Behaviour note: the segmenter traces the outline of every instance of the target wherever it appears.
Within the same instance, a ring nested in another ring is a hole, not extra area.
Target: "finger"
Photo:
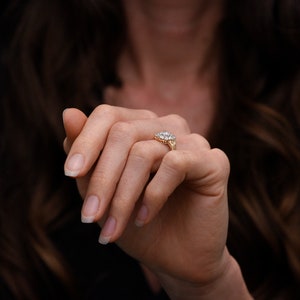
[[[229,174],[229,165],[227,157],[221,150],[215,149],[211,149],[207,148],[199,148],[198,151],[192,151],[182,150],[169,152],[163,159],[161,164],[156,174],[148,185],[145,191],[141,207],[137,216],[136,223],[140,226],[149,222],[153,219],[176,189],[185,180],[195,192],[201,194],[203,199],[211,198],[217,198],[222,196],[226,190],[226,185]]]
[[[155,166],[158,168],[158,164],[156,161],[164,155],[169,150],[165,147],[152,140],[135,143],[131,150],[125,167],[122,171],[122,177],[118,180],[118,183],[114,183],[114,187],[112,193],[104,191],[108,189],[107,185],[111,184],[112,178],[104,176],[104,179],[93,176],[94,183],[90,180],[89,188],[86,199],[84,201],[82,212],[82,216],[83,222],[93,222],[100,219],[109,205],[114,194],[116,198],[138,198],[146,183],[149,177],[149,174],[153,171]],[[94,210],[92,204],[93,202],[95,205]]]
[[[63,122],[66,134],[66,137],[63,143],[63,147],[65,152],[68,154],[74,141],[80,133],[87,119],[86,115],[84,113],[77,109],[73,108],[68,108],[63,111]],[[78,189],[81,196],[82,197],[84,197],[87,189],[89,178],[89,176],[86,176],[86,177],[78,179],[77,182]]]
[[[68,140],[67,137],[66,137],[63,142],[63,148],[66,154],[68,154],[70,150],[71,146],[71,144]]]
[[[167,130],[171,123],[177,135],[185,134],[189,129],[181,125],[181,119],[178,123],[177,116],[167,116],[162,118],[137,120],[122,122],[118,122],[113,125],[110,130],[107,139],[92,176],[89,188],[89,193],[95,193],[102,198],[110,200],[115,191],[116,186],[119,181],[131,148],[136,142],[148,140],[152,140],[155,132],[161,131],[161,128],[167,128]],[[166,145],[164,149],[168,149]]]
[[[131,215],[132,215],[136,203],[148,182],[150,173],[157,171],[161,160],[168,151],[168,147],[159,143],[154,140],[135,143],[131,150],[125,167],[113,198],[111,202],[109,217],[107,221],[107,225],[101,233],[99,241],[102,243],[106,243],[109,241],[114,241],[120,237],[126,226]],[[143,225],[148,213],[147,206],[143,206],[140,210],[136,223],[137,227]],[[198,140],[198,145],[200,148],[200,144],[204,148],[209,148],[209,145],[205,139],[197,136]],[[101,217],[108,205],[108,201],[105,206],[102,206],[103,211],[98,211],[96,217],[97,219]],[[181,139],[182,141],[185,148],[186,146],[186,138],[185,137]],[[193,139],[194,134],[189,135],[189,139]]]
[[[148,185],[145,191],[143,199],[139,210],[137,214],[135,223],[139,226],[142,226],[150,222],[161,209],[171,195],[180,184],[184,181],[185,177],[185,171],[187,167],[187,158],[183,156],[189,154],[182,151],[170,151],[164,158],[157,172],[151,181]]]
[[[63,143],[63,146],[66,153],[68,153],[74,141],[80,133],[87,119],[87,118],[84,113],[77,109],[73,108],[68,108],[63,111],[63,122],[66,134],[66,137]]]
[[[174,122],[177,117],[171,116],[158,118],[154,121],[149,119],[145,120],[136,120],[128,122],[119,122],[114,125],[110,131],[104,148],[91,177],[88,189],[87,196],[92,198],[94,202],[88,201],[95,204],[94,210],[96,210],[97,203],[99,206],[96,215],[96,219],[102,218],[101,217],[108,206],[114,195],[121,179],[124,169],[133,146],[140,141],[143,141],[149,139],[153,139],[154,133],[168,124],[173,124],[174,129],[178,132],[186,131],[187,129],[178,122]],[[158,147],[165,154],[168,150],[167,146],[160,144],[156,141],[152,140],[152,143]],[[136,166],[137,170],[142,166]],[[91,217],[90,221],[94,219]]]
[[[166,147],[163,147],[153,140],[154,141],[149,141],[139,142],[135,144],[130,152],[127,162],[110,205],[109,212],[110,221],[113,218],[115,225],[114,231],[109,231],[105,225],[104,226],[100,236],[99,241],[104,244],[110,241],[114,241],[120,237],[124,230],[134,210],[136,203],[140,197],[149,179],[151,173],[154,169],[154,166],[158,166],[158,162],[168,150]]]
[[[107,138],[110,129],[114,123],[124,120],[132,120],[140,118],[153,118],[155,114],[145,110],[135,110],[117,107],[113,107],[108,105],[99,105],[93,112],[87,120],[79,135],[73,143],[67,158],[65,165],[65,175],[73,177],[81,176],[85,175],[98,158],[99,154],[103,148]]]

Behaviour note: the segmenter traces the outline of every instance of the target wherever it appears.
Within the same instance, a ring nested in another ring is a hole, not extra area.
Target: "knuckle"
[[[171,114],[169,117],[173,124],[177,124],[178,127],[183,129],[185,133],[186,132],[190,132],[189,126],[187,121],[181,116],[177,114]]]
[[[132,147],[130,154],[132,156],[135,158],[143,160],[150,157],[152,152],[153,152],[151,148],[149,147],[145,147],[144,143],[142,142],[136,142]]]
[[[142,111],[144,118],[149,119],[157,118],[157,114],[156,114],[153,112],[149,110],[142,110]]]
[[[100,104],[102,105],[98,105],[94,110],[94,113],[98,116],[106,115],[110,115],[114,113],[114,111],[113,107],[107,104]]]
[[[124,139],[125,136],[128,141],[130,136],[133,136],[136,131],[136,129],[131,122],[118,122],[113,125],[112,126],[109,133],[109,137],[110,139],[118,141]]]
[[[116,107],[106,104],[101,104],[96,107],[92,113],[92,115],[91,116],[97,120],[97,119],[108,118],[114,122],[118,120],[119,116],[118,108],[117,110]]]
[[[182,151],[181,152],[177,151],[169,151],[164,157],[162,163],[164,166],[164,167],[168,173],[172,173],[175,174],[184,171],[186,167],[186,153]]]
[[[223,179],[227,179],[229,175],[230,171],[230,163],[228,158],[226,154],[221,150],[217,148],[214,148],[210,150],[212,155],[214,156],[215,163],[217,171],[216,169],[216,171],[220,178],[221,177]]]
[[[205,138],[201,135],[195,133],[191,133],[193,134],[190,134],[191,138],[196,141],[197,141],[197,144],[200,144],[198,145],[204,148],[210,149],[211,147],[207,139]]]
[[[119,121],[112,125],[111,131],[114,132],[120,132],[125,134],[132,130],[133,129],[131,124],[127,122]]]

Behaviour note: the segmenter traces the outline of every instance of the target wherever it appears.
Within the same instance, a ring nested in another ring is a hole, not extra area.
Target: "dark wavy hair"
[[[109,85],[121,85],[115,70],[115,63],[125,38],[126,24],[119,1],[89,0],[36,0],[18,1],[11,1],[1,17],[1,86],[0,131],[0,282],[18,299],[36,299],[40,297],[36,288],[40,283],[46,285],[54,278],[67,288],[72,286],[72,279],[67,267],[53,240],[53,235],[64,227],[75,208],[71,201],[77,195],[75,186],[62,175],[64,156],[61,146],[64,134],[60,118],[63,109],[70,106],[77,107],[88,113],[101,102],[104,88]],[[209,138],[211,144],[225,150],[231,162],[231,175],[229,183],[230,222],[227,247],[240,264],[247,284],[256,299],[291,299],[299,296],[300,269],[300,116],[300,1],[294,0],[227,0],[225,19],[220,25],[220,35],[222,46],[222,61],[220,73],[220,96],[216,121]]]

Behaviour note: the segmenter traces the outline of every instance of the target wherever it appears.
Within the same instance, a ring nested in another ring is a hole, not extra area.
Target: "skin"
[[[79,191],[84,200],[82,214],[82,222],[98,222],[102,229],[99,239],[100,243],[116,242],[123,250],[138,260],[155,274],[172,299],[251,299],[237,264],[228,252],[226,245],[228,218],[227,195],[227,185],[230,167],[226,155],[220,150],[211,148],[205,137],[213,120],[217,96],[216,92],[218,61],[217,39],[215,34],[218,21],[222,16],[222,1],[146,1],[130,0],[124,2],[128,23],[128,41],[118,63],[118,70],[124,84],[120,90],[109,86],[106,92],[106,104],[98,106],[88,117],[76,109],[65,109],[63,116],[67,138],[64,143],[65,150],[68,154],[65,165],[65,175],[76,178]],[[166,130],[176,135],[177,147],[174,151],[153,139],[154,133]]]

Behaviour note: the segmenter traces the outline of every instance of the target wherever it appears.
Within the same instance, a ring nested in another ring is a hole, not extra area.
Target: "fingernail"
[[[145,223],[146,220],[148,216],[148,208],[144,205],[143,204],[139,211],[137,215],[137,217],[135,221],[135,225],[139,227],[142,227]]]
[[[79,154],[75,154],[69,158],[66,163],[65,170],[65,174],[66,176],[75,177],[78,175],[82,168],[84,163],[84,160],[83,155]]]
[[[98,197],[94,195],[90,195],[84,202],[81,215],[81,221],[84,223],[91,223],[94,221],[96,213],[98,212],[99,206],[99,201]]]
[[[110,216],[106,221],[101,231],[101,233],[99,237],[99,243],[104,244],[102,245],[108,244],[115,230],[116,226],[116,220],[114,217]]]

